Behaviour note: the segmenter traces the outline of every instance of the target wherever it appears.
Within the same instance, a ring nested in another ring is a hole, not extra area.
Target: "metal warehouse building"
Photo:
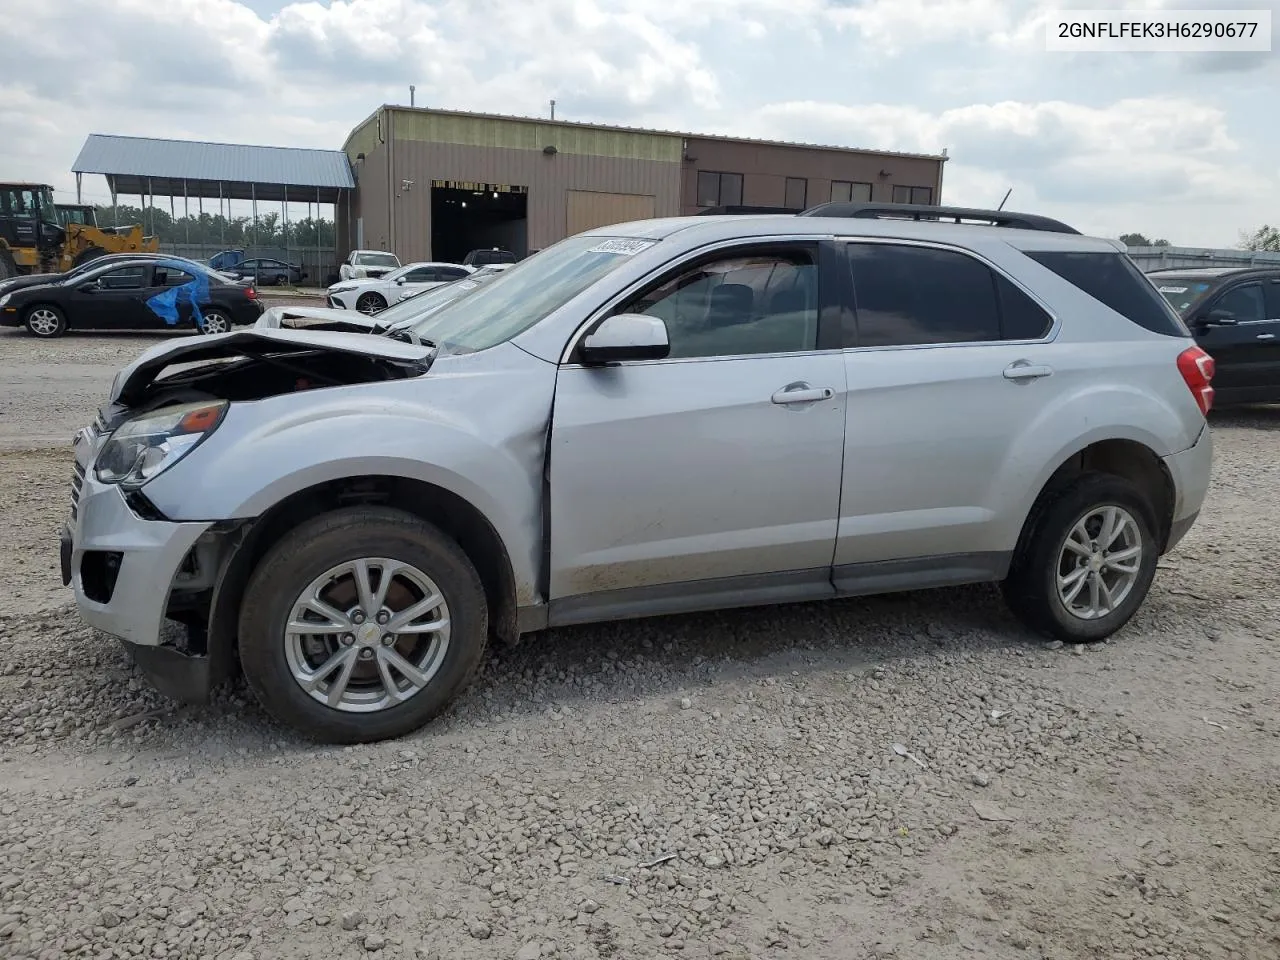
[[[403,260],[460,260],[473,248],[498,246],[522,256],[583,230],[627,220],[696,213],[713,207],[742,205],[800,209],[833,199],[940,203],[945,157],[773,142],[385,105],[352,131],[343,147],[355,173],[356,188],[350,208],[337,207],[339,245],[392,250]]]

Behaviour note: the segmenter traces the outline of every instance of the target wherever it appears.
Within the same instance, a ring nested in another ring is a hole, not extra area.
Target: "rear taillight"
[[[250,286],[245,289],[245,294],[247,299],[251,301],[256,300],[257,296],[255,289],[251,286]]]
[[[1202,413],[1207,416],[1213,404],[1214,392],[1211,382],[1215,372],[1215,363],[1212,357],[1199,346],[1193,346],[1183,351],[1177,358],[1177,368],[1191,391]]]

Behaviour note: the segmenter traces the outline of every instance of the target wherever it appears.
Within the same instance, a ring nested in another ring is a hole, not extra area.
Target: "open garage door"
[[[572,235],[598,227],[629,221],[652,218],[655,214],[655,196],[643,195],[569,190],[567,194],[567,233]]]
[[[470,251],[480,248],[497,248],[509,251],[518,259],[527,255],[527,187],[473,182],[433,180],[431,186],[431,250],[433,259],[460,263]]]

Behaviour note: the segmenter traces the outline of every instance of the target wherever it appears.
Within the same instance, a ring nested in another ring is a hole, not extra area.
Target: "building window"
[[[897,203],[927,205],[932,203],[932,188],[928,187],[894,185],[892,193],[892,202]]]
[[[743,174],[705,171],[699,171],[697,179],[697,205],[703,207],[734,206],[742,204]]]
[[[803,210],[806,206],[807,188],[807,180],[803,178],[796,178],[788,177],[785,181],[785,187],[784,206],[789,209]]]
[[[871,183],[842,181],[832,181],[831,190],[831,202],[870,202],[872,186]]]

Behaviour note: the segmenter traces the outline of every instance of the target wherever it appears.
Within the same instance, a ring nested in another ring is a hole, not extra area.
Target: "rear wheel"
[[[1125,479],[1108,474],[1087,473],[1038,509],[1033,525],[1002,587],[1007,604],[1029,627],[1066,642],[1090,642],[1105,639],[1125,625],[1145,599],[1154,577],[1159,556],[1154,509],[1137,487]]]
[[[37,304],[29,309],[25,318],[25,324],[30,334],[43,339],[50,339],[60,336],[66,332],[67,326],[65,317],[60,309],[50,304]]]
[[[220,309],[212,308],[202,312],[201,318],[198,324],[198,329],[202,334],[211,335],[230,332],[232,326],[230,317]]]
[[[73,261],[73,266],[79,266],[97,258],[106,255],[107,251],[99,246],[91,246],[77,254]]]
[[[480,577],[458,544],[429,523],[402,511],[378,507],[353,507],[322,515],[294,529],[268,552],[251,578],[242,603],[239,627],[241,662],[249,685],[267,712],[309,737],[332,743],[370,742],[400,736],[419,728],[440,713],[469,683],[481,663],[487,641],[487,605]]]
[[[360,312],[367,315],[373,315],[385,309],[387,305],[385,298],[374,292],[368,292],[361,295],[357,300],[356,305],[356,309]]]

